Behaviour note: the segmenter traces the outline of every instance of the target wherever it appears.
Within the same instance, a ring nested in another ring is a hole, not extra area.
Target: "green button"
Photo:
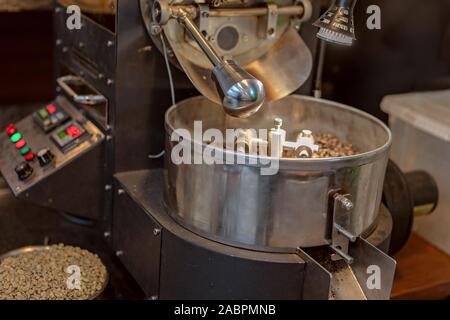
[[[15,133],[15,134],[10,137],[12,138],[10,138],[13,143],[15,143],[22,139],[22,135],[19,133]]]
[[[43,109],[42,109],[38,111],[40,112],[39,113],[42,118],[46,118],[48,115],[48,114],[47,110]]]
[[[61,139],[63,139],[67,137],[67,133],[64,131],[62,131],[58,133],[58,137]]]
[[[24,147],[20,150],[21,154],[21,155],[25,155],[29,153],[31,151],[30,147],[26,146]]]

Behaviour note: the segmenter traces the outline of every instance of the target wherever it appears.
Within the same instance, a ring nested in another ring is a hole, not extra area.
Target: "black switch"
[[[32,174],[33,172],[33,168],[27,162],[23,162],[16,166],[15,171],[17,173],[18,177],[21,181],[28,179]]]
[[[49,164],[53,161],[54,157],[54,156],[51,151],[47,148],[41,150],[37,153],[37,157],[41,167],[43,167]]]

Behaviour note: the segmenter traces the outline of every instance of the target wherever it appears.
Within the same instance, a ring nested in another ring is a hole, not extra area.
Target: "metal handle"
[[[224,62],[215,51],[197,27],[184,11],[181,11],[181,14],[177,18],[180,23],[186,28],[203,51],[207,56],[215,68],[216,67],[224,64]]]
[[[214,80],[216,82],[219,95],[222,100],[222,105],[225,111],[232,116],[243,118],[247,117],[259,110],[265,99],[265,91],[263,83],[255,78],[238,65],[235,61],[231,60],[224,61],[216,52],[185,11],[180,11],[180,15],[176,18],[189,32],[213,65],[212,71]]]
[[[105,97],[99,94],[94,94],[96,93],[85,95],[79,94],[72,89],[69,84],[75,84],[79,85],[81,84],[89,87],[83,79],[79,77],[68,75],[70,76],[64,76],[57,79],[58,84],[75,102],[87,105],[93,106],[98,105],[107,101]]]

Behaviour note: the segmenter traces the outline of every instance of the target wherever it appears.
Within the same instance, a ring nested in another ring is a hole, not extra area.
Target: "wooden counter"
[[[405,247],[394,256],[397,261],[397,269],[392,292],[392,299],[448,299],[450,296],[450,256],[435,247],[414,233],[407,243]]]
[[[33,10],[37,10],[50,9],[52,5],[52,0],[0,0],[0,11],[12,11]]]

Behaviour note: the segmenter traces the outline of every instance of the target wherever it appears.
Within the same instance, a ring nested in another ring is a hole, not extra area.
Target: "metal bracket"
[[[266,37],[267,39],[275,37],[277,29],[278,13],[278,6],[275,4],[267,4],[267,20],[266,33]]]
[[[358,237],[351,232],[351,214],[354,208],[354,204],[351,200],[351,195],[347,194],[343,195],[339,193],[332,194],[333,208],[333,221],[331,238],[332,242],[330,246],[332,250],[337,254],[332,257],[335,260],[344,259],[348,264],[352,264],[354,260],[348,253],[349,251],[349,242],[355,242]]]
[[[208,31],[209,27],[209,22],[210,10],[209,6],[204,4],[200,4],[199,6],[198,4],[199,10],[199,16],[198,14],[199,20],[199,28],[203,34],[204,31]],[[209,33],[206,37],[210,37]]]

